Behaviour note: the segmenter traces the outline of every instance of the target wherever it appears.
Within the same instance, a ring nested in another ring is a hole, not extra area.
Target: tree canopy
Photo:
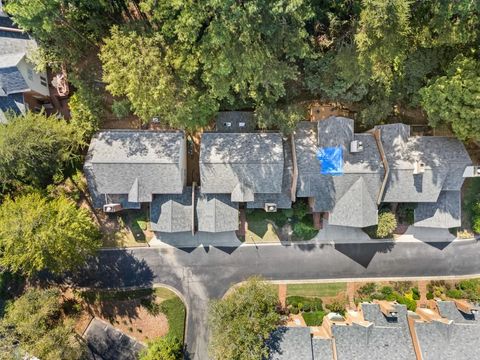
[[[56,289],[49,289],[43,290],[31,288],[6,307],[5,315],[0,321],[0,359],[11,359],[16,352],[21,359],[24,355],[34,356],[46,360],[70,360],[81,359],[85,353],[85,348],[76,335],[71,322],[62,320],[62,306],[60,300],[60,292]]]
[[[140,8],[147,14],[150,24],[147,29],[129,26],[121,28],[113,26],[110,37],[106,38],[100,54],[108,89],[114,95],[127,97],[131,102],[133,112],[146,121],[157,115],[165,122],[176,127],[193,128],[205,125],[220,108],[254,107],[260,105],[274,104],[287,95],[288,86],[299,79],[298,61],[309,53],[308,38],[304,23],[313,15],[305,1],[301,0],[293,2],[284,0],[239,2],[230,0],[220,2],[211,0],[172,2],[140,1]]]
[[[81,133],[75,126],[53,116],[48,117],[43,113],[28,112],[24,115],[9,115],[7,124],[0,124],[0,184],[3,189],[15,186],[18,184],[39,187],[44,187],[51,182],[54,175],[61,173],[70,162],[77,158],[79,148],[82,143]]]
[[[248,0],[244,1],[226,0],[175,1],[159,0],[121,0],[92,2],[87,0],[10,0],[6,7],[18,24],[32,34],[40,43],[40,57],[49,64],[65,63],[70,72],[81,73],[76,79],[94,78],[97,85],[102,73],[108,89],[114,96],[128,100],[130,110],[146,122],[157,116],[164,123],[178,128],[196,129],[207,125],[218,110],[255,110],[258,126],[289,132],[306,113],[296,109],[300,103],[315,99],[339,103],[358,113],[357,119],[367,126],[388,121],[392,116],[398,116],[401,109],[418,108],[426,111],[432,126],[445,122],[463,139],[477,137],[471,133],[471,116],[459,116],[457,121],[440,121],[438,115],[433,113],[426,98],[437,79],[451,78],[452,69],[457,67],[457,57],[478,58],[480,35],[480,2],[469,0],[448,1],[390,0],[314,1],[310,0]],[[93,125],[98,117],[93,98],[84,93],[73,100],[78,114],[85,113]],[[89,84],[84,89],[94,93],[96,87]],[[88,130],[88,120],[81,125]]]
[[[268,349],[265,343],[271,333],[279,325],[280,315],[275,311],[278,304],[278,297],[273,287],[258,278],[251,278],[222,300],[213,301],[210,306],[209,316],[211,336],[210,347],[212,359],[217,360],[221,359],[242,360],[256,360],[268,357]]]
[[[93,255],[100,246],[98,230],[89,214],[83,209],[78,209],[74,202],[62,196],[50,200],[36,193],[18,196],[15,200],[7,197],[0,207],[0,265],[12,272],[30,276],[41,270],[47,269],[51,272],[59,274],[82,265],[89,256]]]
[[[140,360],[182,360],[182,344],[177,338],[173,336],[168,335],[165,337],[159,338],[149,343],[147,348],[142,352],[140,356]]]

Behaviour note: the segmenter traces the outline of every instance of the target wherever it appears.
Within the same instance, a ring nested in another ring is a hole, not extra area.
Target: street
[[[260,275],[270,280],[296,280],[395,277],[446,276],[480,274],[480,264],[478,260],[480,253],[480,244],[474,240],[465,241],[425,243],[421,242],[385,243],[372,240],[372,244],[345,244],[325,245],[311,244],[283,246],[279,245],[248,246],[217,248],[212,247],[186,248],[163,247],[159,248],[143,248],[124,250],[102,250],[97,259],[74,280],[79,286],[109,288],[119,287],[148,286],[155,284],[166,284],[175,288],[184,296],[187,306],[187,319],[186,342],[189,359],[207,360],[208,339],[207,316],[208,301],[222,296],[231,286],[253,275]]]

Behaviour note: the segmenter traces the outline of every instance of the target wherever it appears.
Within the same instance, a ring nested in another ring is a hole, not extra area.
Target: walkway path
[[[178,249],[173,247],[147,248],[102,251],[97,259],[76,279],[71,279],[81,286],[99,287],[104,288],[113,287],[150,286],[155,283],[167,284],[177,289],[185,297],[188,314],[186,336],[187,349],[192,359],[204,360],[208,359],[207,351],[208,339],[207,316],[208,300],[220,297],[234,284],[244,280],[252,275],[259,274],[270,280],[289,280],[367,278],[404,277],[480,274],[480,244],[475,241],[462,241],[450,243],[428,243],[416,242],[356,244],[350,243],[330,245],[326,244],[276,245],[206,248],[190,248]]]

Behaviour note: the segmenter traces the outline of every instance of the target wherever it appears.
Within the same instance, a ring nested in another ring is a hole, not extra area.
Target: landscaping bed
[[[293,204],[291,209],[280,209],[276,212],[266,212],[262,209],[246,209],[246,220],[248,224],[247,239],[252,238],[254,242],[279,242],[280,240],[301,241],[311,240],[319,231],[314,227],[312,215],[308,213],[308,206],[306,202],[299,200]]]
[[[183,342],[186,310],[182,301],[175,293],[165,288],[158,288],[154,289],[144,289],[124,291],[85,291],[73,293],[69,298],[71,305],[73,317],[75,318],[77,331],[82,334],[92,318],[97,317],[106,321],[116,328],[138,340],[143,342],[167,335],[174,335]]]
[[[411,282],[405,281],[407,282],[393,282],[387,285],[383,285],[375,283],[367,283],[363,285],[358,289],[356,294],[355,303],[368,302],[375,300],[381,300],[394,301],[407,306],[408,310],[415,311],[417,306],[416,300],[420,300],[420,295],[418,287]]]

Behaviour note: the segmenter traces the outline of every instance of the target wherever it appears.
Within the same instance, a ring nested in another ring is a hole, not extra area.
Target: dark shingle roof
[[[442,191],[436,203],[422,203],[418,204],[414,211],[414,226],[426,227],[449,228],[461,226],[461,198],[460,191]]]
[[[394,359],[403,360],[416,359],[408,326],[407,314],[407,310],[405,306],[396,304],[395,309],[398,314],[397,318],[388,318],[382,313],[378,304],[362,303],[362,309],[364,320],[371,322],[367,325],[363,325],[355,323],[351,325],[336,324],[332,325],[332,333],[335,340],[337,359],[373,360]]]
[[[95,355],[95,359],[108,360],[129,360],[136,359],[144,346],[140,343],[106,323],[98,319],[94,318],[88,327],[84,335],[87,344],[89,348]]]
[[[238,230],[239,224],[238,204],[230,202],[230,196],[223,194],[202,194],[201,191],[196,195],[196,211],[198,226],[198,231],[211,232],[219,232],[234,231]]]
[[[332,360],[334,359],[333,354],[333,344],[332,339],[314,338],[312,338],[312,344],[313,360]]]
[[[267,194],[263,193],[254,195],[254,202],[247,202],[247,208],[264,208],[265,203],[273,203],[277,204],[277,208],[282,209],[286,209],[291,208],[292,203],[291,196],[291,192],[293,176],[293,164],[291,144],[289,140],[283,142],[284,163],[282,183],[282,189],[281,193],[275,194]]]
[[[340,176],[321,175],[319,162],[316,157],[317,147],[317,131],[315,123],[309,122],[300,122],[297,126],[294,136],[298,169],[297,197],[314,197],[314,211],[319,212],[328,211],[333,215],[329,220],[329,224],[349,226],[365,226],[377,224],[377,208],[376,201],[382,182],[384,171],[377,145],[373,136],[369,134],[357,134],[350,136],[351,123],[341,119],[339,123],[345,125],[340,133],[345,136],[339,135],[339,139],[325,145],[344,146],[344,174]],[[363,151],[358,153],[350,153],[349,148],[349,142],[353,139],[363,142]],[[329,118],[327,127],[331,133],[334,128],[331,124],[335,124],[336,118]],[[358,211],[352,211],[350,204],[355,204]],[[319,125],[323,121],[319,121],[318,129],[325,129]],[[330,139],[325,134],[324,142]],[[352,187],[361,192],[352,191]],[[323,139],[319,133],[318,140]]]
[[[133,194],[138,202],[152,202],[152,194],[181,194],[183,190],[184,180],[183,159],[184,153],[184,132],[129,131],[115,131],[98,132],[92,139],[84,167],[85,172],[91,193],[96,194]]]
[[[191,231],[193,226],[192,192],[192,188],[187,186],[182,194],[176,194],[154,195],[153,200],[150,206],[150,214],[151,228],[153,231],[166,232],[184,232]]]
[[[31,49],[37,48],[35,41],[30,38],[28,34],[16,31],[12,31],[0,30],[0,55],[6,54],[17,53],[21,52],[24,53]],[[18,29],[17,25],[14,25],[10,18],[9,18],[3,14],[0,14],[0,26],[7,28]]]
[[[232,194],[236,186],[240,184],[250,189],[254,193],[280,193],[282,189],[283,153],[282,136],[278,133],[204,133],[202,137],[200,155],[200,170],[202,191],[205,193]]]
[[[383,202],[436,202],[442,190],[460,190],[463,180],[463,170],[472,162],[463,144],[455,138],[428,136],[416,137],[410,136],[410,128],[406,125],[400,124],[379,125],[376,128],[381,130],[381,136],[383,145],[390,168],[390,176],[384,194]],[[414,175],[413,171],[416,161],[424,162],[425,166],[425,173]]]
[[[2,96],[18,93],[22,93],[28,90],[29,87],[19,69],[15,66],[7,67],[2,67],[0,62],[0,95],[4,95]],[[0,59],[1,62],[1,56]]]
[[[15,114],[19,114],[23,112],[25,107],[24,106],[24,101],[23,94],[19,93],[20,94],[13,94],[6,96],[0,96],[0,123],[3,123],[7,121],[5,114],[7,111],[11,111],[15,113]]]
[[[312,351],[312,342],[309,327],[280,327],[272,333],[270,338],[267,342],[270,354],[268,360],[313,360]]]

